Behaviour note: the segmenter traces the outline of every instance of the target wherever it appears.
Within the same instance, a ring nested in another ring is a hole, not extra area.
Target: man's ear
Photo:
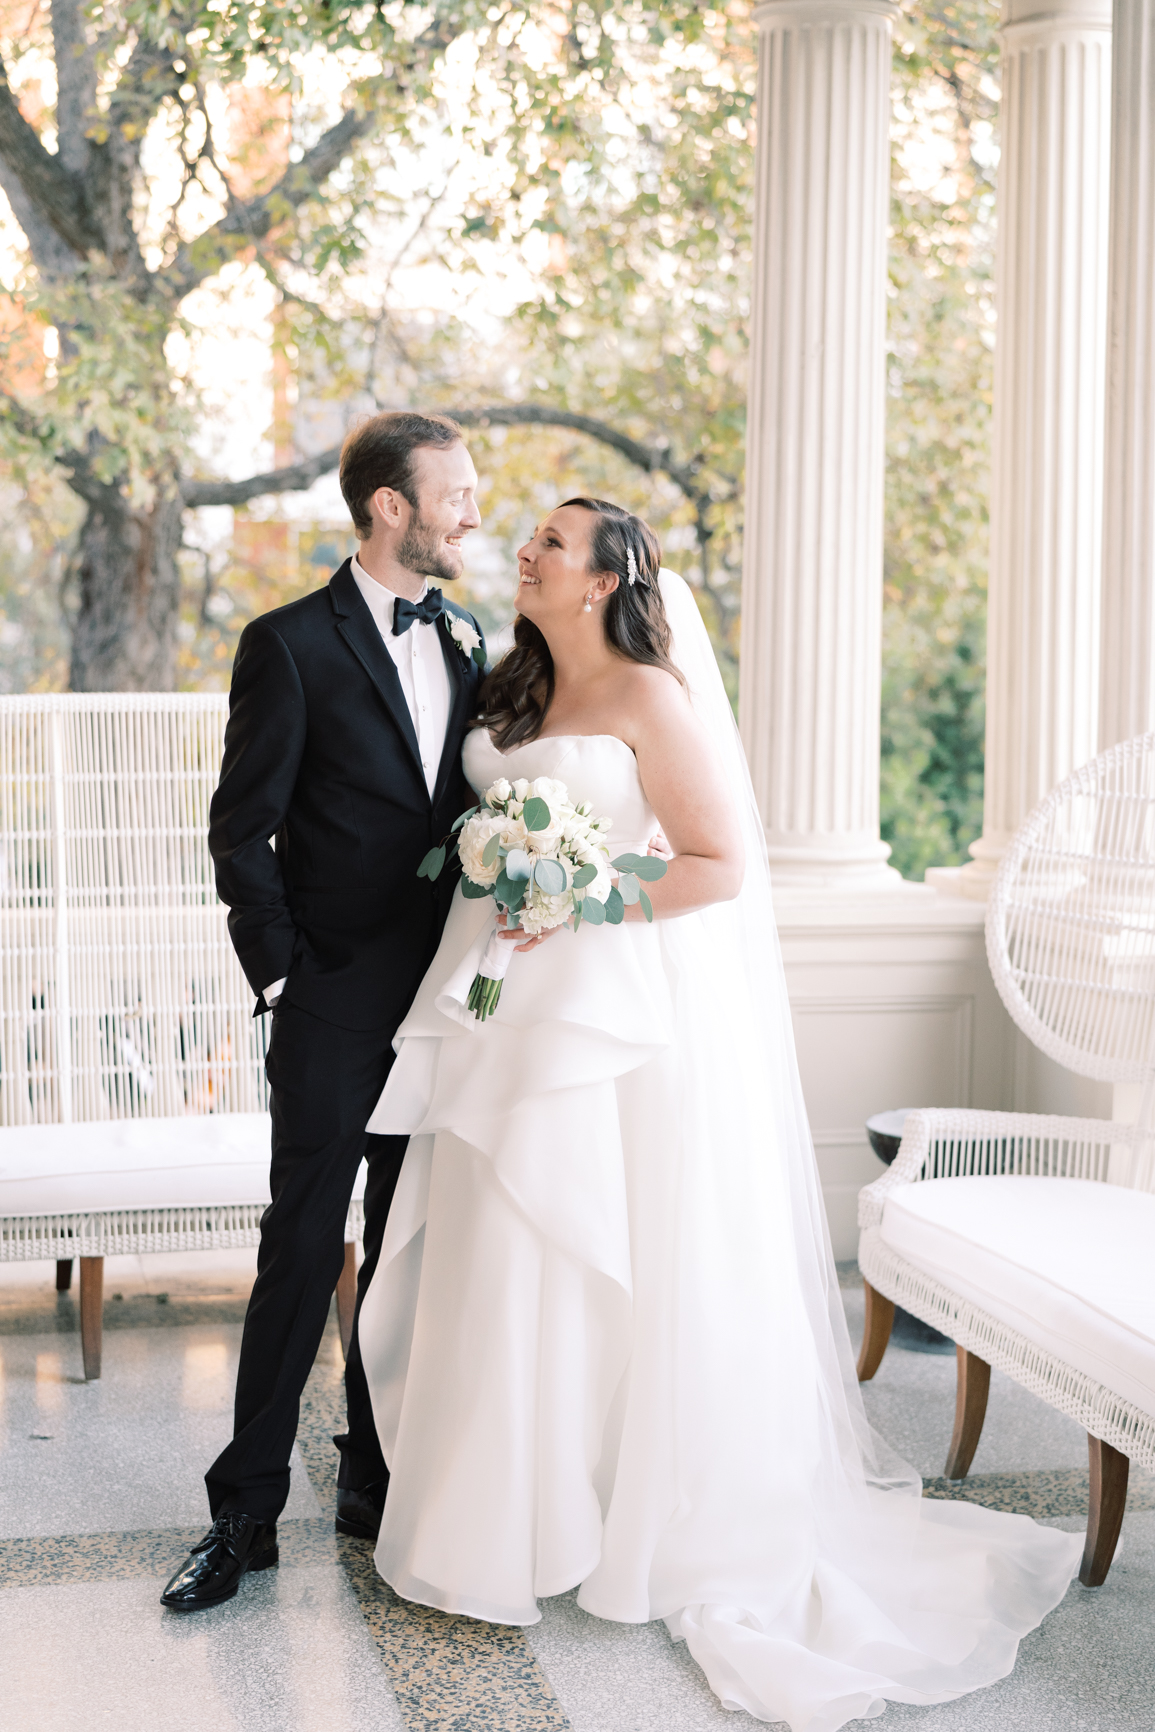
[[[402,527],[404,520],[404,507],[406,503],[400,493],[390,487],[383,487],[376,490],[371,497],[370,503],[371,511],[375,521],[388,528],[395,529]]]

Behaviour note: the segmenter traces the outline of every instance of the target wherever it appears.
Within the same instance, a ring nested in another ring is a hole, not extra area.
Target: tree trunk
[[[113,486],[88,493],[88,513],[81,532],[79,556],[80,607],[74,628],[71,661],[71,689],[76,692],[173,690],[176,678],[176,643],[180,590],[176,552],[180,544],[183,503],[176,491],[162,492],[150,510],[135,509]]]

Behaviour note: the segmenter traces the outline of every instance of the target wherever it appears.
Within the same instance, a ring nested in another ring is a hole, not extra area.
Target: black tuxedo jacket
[[[432,798],[420,762],[417,738],[395,665],[346,561],[326,588],[250,622],[241,635],[234,665],[221,775],[210,809],[209,843],[235,949],[263,1013],[263,988],[286,976],[285,1001],[338,1026],[353,1029],[394,1028],[403,1017],[440,939],[457,875],[447,871],[435,885],[415,875],[423,857],[474,799],[461,768],[462,745],[482,673],[451,638],[445,616],[437,624],[450,681],[451,706],[443,754]],[[481,630],[472,616],[446,599],[446,610]]]

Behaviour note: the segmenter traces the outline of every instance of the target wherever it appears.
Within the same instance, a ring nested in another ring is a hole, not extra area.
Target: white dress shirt
[[[435,787],[447,731],[452,695],[438,625],[415,621],[403,635],[393,636],[393,613],[396,594],[368,575],[354,554],[351,560],[352,574],[376,624],[397,671],[416,734],[422,767],[431,797]],[[266,989],[264,999],[271,1007],[284,988],[286,976]],[[429,585],[424,584],[417,600],[424,599]]]

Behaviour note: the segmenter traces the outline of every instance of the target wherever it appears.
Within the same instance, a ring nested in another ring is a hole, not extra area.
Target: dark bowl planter
[[[955,1352],[955,1343],[939,1331],[897,1305],[890,1339],[895,1345],[912,1351],[934,1354],[946,1354]],[[874,1115],[866,1121],[866,1131],[872,1148],[880,1160],[889,1166],[897,1155],[902,1138],[903,1124],[910,1109],[894,1109]]]

